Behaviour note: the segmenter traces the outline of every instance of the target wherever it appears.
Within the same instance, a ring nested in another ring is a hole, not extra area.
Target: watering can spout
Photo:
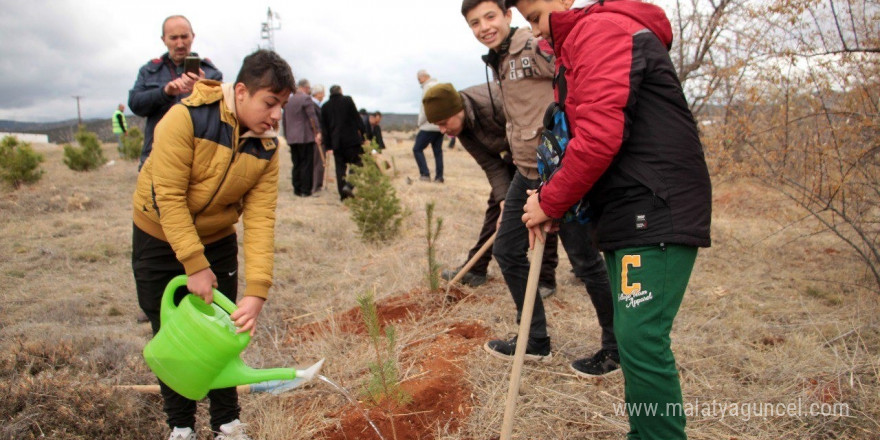
[[[247,366],[240,358],[237,358],[227,364],[222,370],[214,379],[210,387],[211,389],[226,388],[274,380],[293,380],[296,376],[296,370],[292,368],[255,369]]]
[[[241,359],[237,358],[226,366],[214,380],[211,385],[211,389],[234,387],[234,386],[251,384],[279,380],[290,380],[297,379],[296,383],[299,385],[312,379],[319,371],[325,359],[323,359],[305,370],[300,370],[289,368],[255,369],[245,365]]]
[[[296,377],[305,381],[309,381],[315,377],[321,369],[325,359],[322,359],[305,370],[296,370]]]

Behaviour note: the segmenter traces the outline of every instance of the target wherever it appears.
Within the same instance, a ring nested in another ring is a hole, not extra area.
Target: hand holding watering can
[[[207,395],[208,390],[275,380],[309,380],[317,374],[323,363],[323,359],[305,370],[298,370],[290,368],[279,368],[258,370],[245,366],[239,355],[250,342],[250,334],[237,329],[230,317],[239,308],[216,289],[211,292],[213,302],[209,304],[194,295],[186,295],[177,306],[173,299],[175,291],[187,284],[187,277],[182,275],[172,279],[164,291],[160,311],[161,329],[142,351],[146,362],[157,377],[179,394],[192,400],[199,400]]]
[[[238,328],[237,333],[249,332],[250,336],[253,336],[255,331],[257,318],[261,312],[265,299],[251,296],[245,296],[239,302],[236,310],[230,314],[230,318]],[[211,268],[206,268],[189,276],[186,281],[187,289],[195,295],[203,299],[206,304],[211,304],[213,301],[213,293],[218,285],[217,279]]]

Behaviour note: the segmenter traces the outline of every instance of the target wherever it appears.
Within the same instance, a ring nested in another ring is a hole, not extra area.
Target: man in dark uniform
[[[161,39],[169,51],[160,57],[152,60],[140,68],[136,82],[130,91],[128,105],[133,113],[146,118],[144,134],[144,144],[139,163],[139,169],[150,154],[152,148],[154,127],[171,107],[190,94],[195,83],[200,79],[210,79],[222,81],[222,73],[207,59],[201,59],[198,75],[184,72],[184,61],[187,56],[198,56],[190,51],[195,36],[190,23],[182,14],[167,17],[163,23]]]

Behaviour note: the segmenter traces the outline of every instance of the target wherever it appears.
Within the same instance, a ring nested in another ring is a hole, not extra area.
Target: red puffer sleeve
[[[572,135],[559,169],[541,192],[541,207],[548,216],[560,219],[565,212],[588,192],[609,166],[620,149],[626,130],[625,109],[631,96],[635,96],[635,86],[631,80],[633,72],[633,42],[631,33],[612,20],[591,17],[584,20],[572,30],[558,54],[567,68],[565,75],[568,88],[565,109]]]

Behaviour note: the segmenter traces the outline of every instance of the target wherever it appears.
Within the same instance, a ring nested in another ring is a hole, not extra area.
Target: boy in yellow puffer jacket
[[[212,288],[217,288],[235,302],[237,298],[238,249],[235,225],[243,216],[246,284],[244,295],[231,317],[240,332],[253,332],[272,283],[275,215],[279,166],[277,125],[295,82],[289,64],[272,51],[258,50],[245,58],[234,85],[208,80],[198,82],[190,96],[170,109],[156,127],[153,151],[141,170],[134,195],[132,264],[139,304],[150,320],[154,334],[158,332],[160,299],[168,282],[177,275],[188,274],[187,290],[210,303],[212,299]],[[234,387],[209,391],[212,430],[222,437],[241,430],[237,392]],[[169,426],[173,429],[171,438],[194,438],[196,403],[176,393],[160,382]],[[176,303],[188,292],[181,290],[175,296]]]

